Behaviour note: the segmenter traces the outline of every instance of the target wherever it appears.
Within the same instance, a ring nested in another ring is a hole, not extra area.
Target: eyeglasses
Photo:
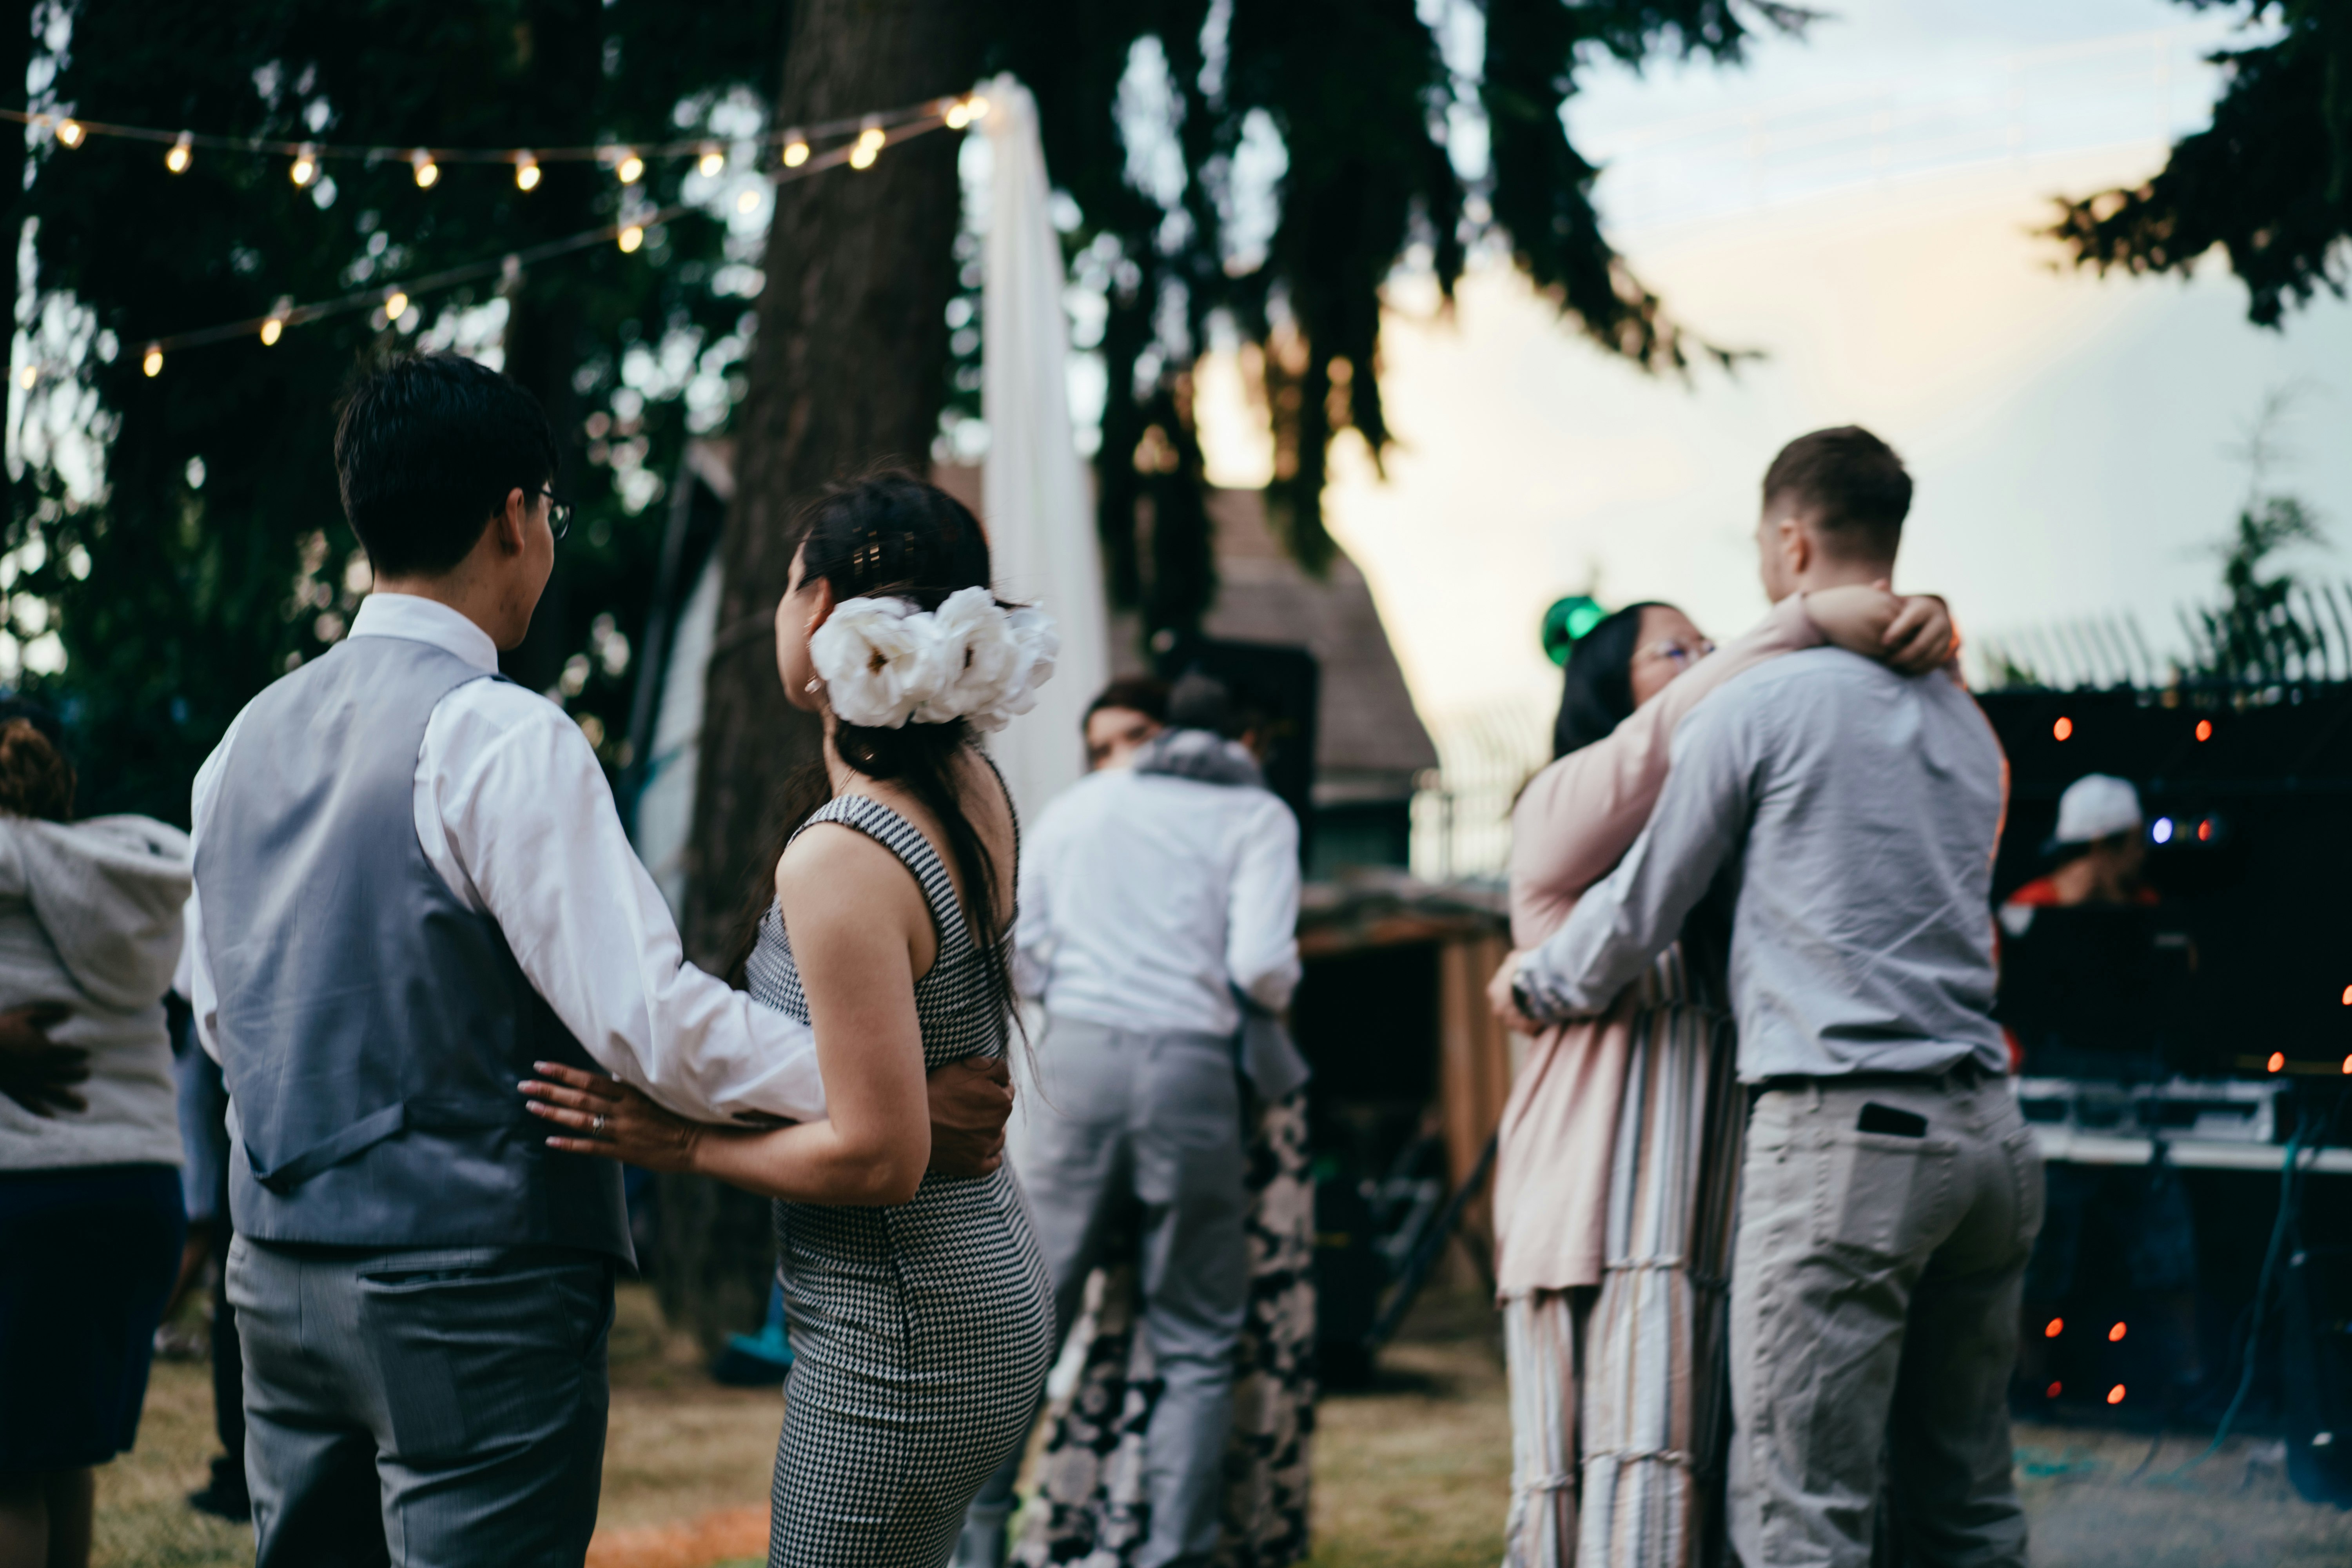
[[[1644,647],[1636,652],[1635,658],[1663,659],[1674,663],[1678,670],[1686,668],[1692,664],[1715,651],[1715,644],[1702,638],[1693,642],[1664,640]]]
[[[540,494],[550,501],[549,521],[553,539],[560,542],[566,537],[574,508],[572,504],[557,497],[551,489],[543,488]]]

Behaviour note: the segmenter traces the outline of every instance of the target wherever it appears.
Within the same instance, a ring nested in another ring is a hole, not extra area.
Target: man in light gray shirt
[[[2021,1279],[2042,1214],[2041,1161],[2010,1090],[1994,1000],[1990,876],[2004,807],[2005,762],[1990,725],[1951,673],[1909,678],[1847,652],[1824,647],[1774,659],[1734,679],[1695,710],[1674,735],[1672,770],[1647,831],[1551,939],[1507,972],[1511,1008],[1547,1022],[1599,1014],[1670,944],[1711,889],[1732,901],[1731,993],[1739,1027],[1739,1076],[1758,1090],[1745,1155],[1731,1303],[1735,1433],[1729,1464],[1731,1543],[1748,1564],[1867,1564],[1885,1461],[1906,1562],[2021,1565],[2026,1534],[2011,1476],[2005,1386],[2015,1358]],[[1912,487],[1895,454],[1867,432],[1849,426],[1800,437],[1768,471],[1759,542],[1770,596],[1889,576]]]

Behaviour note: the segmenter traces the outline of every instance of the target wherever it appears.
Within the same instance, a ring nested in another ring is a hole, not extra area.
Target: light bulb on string
[[[633,254],[642,247],[645,239],[645,229],[641,225],[632,224],[622,228],[617,237],[618,248],[625,254]]]
[[[645,167],[643,159],[630,150],[622,149],[615,164],[615,174],[623,184],[634,184],[642,178]]]
[[[748,216],[757,212],[762,197],[756,187],[747,187],[738,196],[736,205],[739,213]]]
[[[69,149],[78,148],[86,138],[86,130],[78,121],[68,117],[60,121],[56,128],[55,134],[58,142]]]
[[[868,126],[861,132],[850,153],[848,160],[849,166],[855,170],[863,171],[873,166],[880,151],[887,142],[887,132],[877,126]]]
[[[529,150],[517,154],[515,179],[517,187],[525,192],[532,191],[540,182],[541,172],[534,155]]]
[[[165,163],[168,170],[174,174],[184,173],[192,163],[192,135],[183,131],[165,154]]]
[[[279,340],[293,308],[290,297],[281,297],[261,326],[259,335],[264,346],[274,346]]]
[[[698,172],[706,178],[715,178],[723,172],[726,161],[724,152],[715,145],[706,143],[700,150],[697,163]]]
[[[395,288],[383,300],[383,309],[387,324],[395,323],[406,314],[411,305],[410,300],[404,290]]]
[[[436,183],[439,176],[438,167],[428,150],[419,148],[413,153],[410,160],[414,172],[415,182],[419,188],[430,188]]]
[[[141,363],[143,374],[150,378],[159,375],[164,362],[164,357],[159,344],[150,344],[145,350]]]
[[[964,107],[970,120],[975,121],[983,118],[990,112],[991,107],[988,99],[975,92],[964,100]]]
[[[973,94],[962,99],[950,101],[941,115],[947,128],[960,130],[985,116],[989,108],[987,100],[979,95]]]
[[[810,148],[807,141],[797,132],[790,134],[782,150],[782,161],[785,167],[796,168],[806,163],[810,155]]]
[[[21,388],[26,391],[31,391],[37,385],[39,375],[37,366],[27,364],[20,369],[18,375],[18,383]]]
[[[306,142],[299,151],[289,169],[289,178],[299,187],[308,187],[317,176],[318,166],[315,148]]]

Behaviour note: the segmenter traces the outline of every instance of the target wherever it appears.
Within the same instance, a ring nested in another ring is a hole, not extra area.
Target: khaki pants
[[[2041,1159],[2006,1081],[1943,1078],[1768,1089],[1758,1097],[1748,1132],[1732,1285],[1731,1353],[1735,1434],[1729,1476],[1731,1539],[1745,1568],[1867,1568],[1884,1467],[1906,1564],[1975,1568],[2024,1563],[2027,1532],[2013,1482],[2006,1390],[2016,1355],[2021,1278],[2044,1207]],[[1860,1130],[1868,1105],[1872,1120],[1918,1133]]]

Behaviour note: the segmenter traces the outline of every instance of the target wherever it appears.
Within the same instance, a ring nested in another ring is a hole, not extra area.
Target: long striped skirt
[[[1664,1001],[1636,1016],[1608,1199],[1605,1269],[1599,1289],[1520,1294],[1503,1303],[1514,1431],[1514,1488],[1504,1560],[1508,1568],[1711,1568],[1723,1561],[1724,1466],[1729,1430],[1726,1304],[1746,1099],[1736,1081],[1733,1032],[1721,1009],[1691,1001]]]

